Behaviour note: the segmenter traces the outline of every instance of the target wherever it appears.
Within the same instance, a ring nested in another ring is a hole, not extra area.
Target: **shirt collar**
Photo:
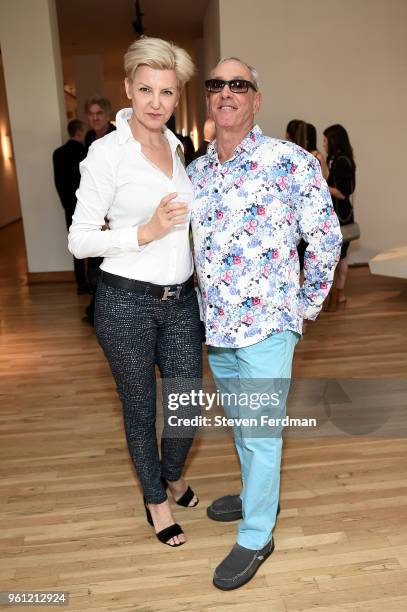
[[[239,143],[235,149],[231,158],[232,160],[239,155],[243,151],[250,154],[261,144],[265,137],[260,127],[256,124],[246,135],[243,140]],[[208,145],[207,154],[210,161],[218,160],[216,140],[214,140]]]
[[[141,144],[134,138],[128,122],[133,112],[132,108],[123,108],[116,115],[116,125],[118,136],[118,140],[119,144],[123,144],[129,140],[132,139],[138,146],[141,150]],[[183,149],[183,145],[171,130],[166,127],[165,126],[163,132],[167,139],[170,145],[171,151],[174,152],[179,145]]]

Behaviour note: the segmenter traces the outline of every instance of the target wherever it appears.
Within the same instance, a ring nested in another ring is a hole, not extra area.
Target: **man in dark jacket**
[[[69,140],[63,145],[54,151],[53,156],[54,178],[56,188],[61,202],[64,209],[67,229],[70,227],[76,204],[76,198],[75,194],[80,182],[80,177],[79,164],[85,158],[86,154],[84,143],[85,133],[85,124],[81,121],[76,119],[69,122],[68,126]],[[74,258],[74,270],[78,294],[88,293],[88,284],[86,276],[85,261]]]

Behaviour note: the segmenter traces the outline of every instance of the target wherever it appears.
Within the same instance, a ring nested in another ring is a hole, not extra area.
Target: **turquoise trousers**
[[[284,416],[285,412],[285,402],[291,377],[293,353],[300,336],[291,330],[272,335],[260,342],[245,348],[230,348],[208,347],[208,359],[215,382],[220,393],[226,394],[238,388],[241,397],[251,395],[258,400],[259,392],[266,393],[263,398],[267,404],[266,394],[279,397],[279,404],[277,408],[270,405],[257,410],[240,406],[240,402],[223,404],[227,417],[256,417],[257,427],[238,424],[233,428],[236,448],[240,461],[243,488],[241,494],[243,509],[243,518],[238,527],[237,543],[249,549],[260,550],[270,541],[275,523],[279,497],[282,442],[281,429],[260,425],[260,415]]]

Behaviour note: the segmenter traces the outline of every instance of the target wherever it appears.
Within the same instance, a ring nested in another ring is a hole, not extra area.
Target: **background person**
[[[77,119],[69,121],[67,128],[70,138],[65,144],[55,150],[53,154],[53,165],[55,186],[64,210],[67,229],[68,231],[71,224],[76,204],[76,191],[79,187],[80,179],[79,165],[86,155],[84,144],[85,132],[85,126],[83,122]],[[89,287],[86,274],[86,262],[82,259],[78,259],[74,257],[74,271],[78,294],[83,294],[89,292]]]
[[[356,165],[354,160],[353,151],[346,129],[341,124],[336,124],[327,128],[324,133],[323,147],[327,154],[329,173],[327,180],[335,211],[341,225],[349,224],[354,222],[353,206],[350,200],[350,195],[354,192],[356,183]],[[341,249],[340,261],[336,269],[333,288],[326,305],[326,310],[333,313],[339,308],[344,308],[346,304],[345,287],[348,270],[348,260],[347,255],[350,242],[344,242]]]
[[[297,131],[299,126],[302,124],[306,125],[306,122],[298,119],[294,119],[289,121],[286,127],[285,139],[290,142],[296,142],[296,139],[298,139]],[[305,128],[304,131],[305,133]]]
[[[204,123],[203,130],[203,140],[196,153],[195,158],[205,155],[207,150],[208,146],[212,140],[214,140],[216,133],[215,123],[212,118],[207,118]]]
[[[310,152],[319,161],[321,168],[321,172],[324,179],[327,180],[329,172],[326,160],[323,154],[318,150],[317,145],[317,132],[315,127],[313,124],[307,123],[306,126],[306,150]]]
[[[160,458],[155,428],[156,414],[156,393],[155,364],[159,367],[164,385],[175,385],[179,393],[188,392],[202,374],[201,342],[199,309],[193,283],[193,263],[190,249],[187,199],[192,199],[193,191],[176,148],[182,145],[165,125],[179,101],[181,88],[194,72],[192,61],[186,51],[163,40],[143,37],[132,44],[125,55],[126,91],[133,107],[120,110],[116,116],[117,130],[94,142],[85,161],[81,165],[82,176],[78,196],[78,202],[69,235],[69,249],[78,257],[104,256],[97,293],[95,319],[96,334],[111,368],[122,404],[128,448],[144,493],[147,517],[160,541],[171,546],[182,545],[187,540],[180,526],[174,522],[166,491],[167,483],[175,500],[181,506],[195,506],[199,500],[186,484],[182,474],[195,430],[176,436],[163,435]],[[190,405],[176,411],[178,416],[195,414]],[[165,421],[167,416],[167,394],[163,393]],[[109,225],[108,231],[101,231],[106,217]],[[185,200],[176,199],[179,192]]]
[[[115,125],[110,120],[112,112],[111,102],[106,97],[99,94],[94,94],[87,99],[85,103],[85,109],[90,127],[90,128],[86,134],[85,141],[86,150],[88,150],[91,144],[96,140],[115,130]]]

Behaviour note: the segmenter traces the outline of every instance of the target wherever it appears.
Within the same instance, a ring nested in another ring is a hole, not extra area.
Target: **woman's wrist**
[[[150,231],[149,223],[147,223],[147,224],[139,226],[138,225],[138,230],[137,234],[138,244],[141,246],[150,242],[153,240],[153,236],[151,234],[151,229]]]

